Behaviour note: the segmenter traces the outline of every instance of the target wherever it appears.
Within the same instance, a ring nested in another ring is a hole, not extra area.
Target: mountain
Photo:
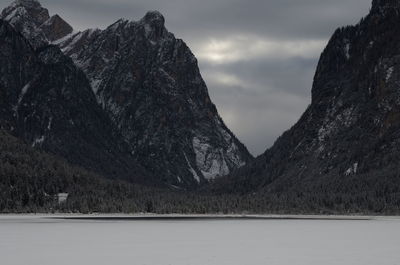
[[[19,137],[34,147],[40,148],[54,154],[62,156],[72,163],[77,164],[111,178],[118,178],[141,182],[149,180],[149,174],[139,166],[130,153],[114,125],[97,103],[85,74],[74,65],[73,61],[62,53],[58,47],[50,45],[44,46],[35,50],[27,40],[8,23],[0,19],[0,77],[0,127]]]
[[[191,185],[225,175],[248,162],[251,158],[247,150],[226,127],[209,97],[206,86],[200,74],[196,59],[184,42],[167,31],[164,25],[164,17],[158,12],[154,11],[146,14],[144,18],[137,22],[120,20],[104,30],[89,30],[70,37],[59,44],[65,54],[69,55],[85,72],[91,81],[92,87],[99,103],[105,110],[128,142],[133,155],[145,168],[158,175],[162,175],[166,182],[179,186],[183,185]]]
[[[209,96],[206,85],[200,74],[196,59],[184,42],[166,30],[164,17],[157,11],[147,13],[144,18],[136,22],[121,19],[104,30],[88,30],[81,32],[76,32],[61,18],[57,15],[50,17],[47,10],[36,0],[18,0],[2,11],[2,17],[25,36],[37,50],[49,44],[57,45],[86,75],[89,80],[92,92],[98,105],[112,123],[129,153],[142,167],[165,183],[180,187],[193,187],[229,173],[251,161],[252,157],[244,146],[224,124]]]
[[[399,205],[400,191],[400,51],[400,2],[391,0],[375,0],[369,15],[362,19],[357,25],[337,29],[322,54],[317,68],[312,89],[312,102],[298,122],[278,139],[273,146],[253,162],[234,173],[235,177],[221,184],[220,191],[228,187],[231,192],[255,192],[270,196],[278,197],[291,203],[306,205],[317,204],[321,207],[332,208],[336,207],[342,211],[365,209],[372,209],[378,212],[390,206]]]

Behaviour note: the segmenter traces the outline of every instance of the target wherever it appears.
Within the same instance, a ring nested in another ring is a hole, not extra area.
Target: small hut
[[[65,202],[67,201],[68,197],[69,194],[67,193],[59,193],[57,194],[58,204],[66,203]]]

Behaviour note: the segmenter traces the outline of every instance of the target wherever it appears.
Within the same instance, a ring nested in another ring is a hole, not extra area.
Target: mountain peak
[[[21,6],[29,8],[41,8],[42,6],[39,1],[35,0],[16,0],[10,5],[13,6]]]
[[[43,8],[39,1],[35,0],[16,0],[9,6],[5,8],[2,12],[1,17],[9,22],[20,31],[19,25],[14,24],[21,24],[16,21],[22,22],[19,20],[28,20],[25,22],[29,24],[33,23],[37,27],[43,23],[50,18],[49,11],[45,8]]]
[[[49,41],[54,41],[64,37],[65,36],[73,32],[73,28],[64,20],[57,14],[55,15],[54,15],[41,25],[40,28],[45,34]]]
[[[143,16],[142,21],[148,24],[156,26],[163,27],[165,24],[165,19],[163,15],[158,11],[148,11],[144,17]]]
[[[57,14],[51,17],[48,10],[41,5],[39,1],[35,0],[16,0],[2,11],[0,18],[2,18],[11,24],[15,29],[23,34],[31,43],[36,48],[37,48],[64,37],[72,32],[74,29]]]
[[[150,11],[146,13],[146,14],[140,21],[140,23],[144,25],[146,37],[155,40],[165,36],[165,35],[167,31],[165,27],[165,19],[163,15],[158,11]]]

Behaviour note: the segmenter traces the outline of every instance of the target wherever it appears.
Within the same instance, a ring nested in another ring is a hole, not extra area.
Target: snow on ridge
[[[43,134],[41,137],[35,138],[35,139],[32,144],[32,147],[34,147],[38,145],[40,145],[44,142],[45,138],[45,137]]]
[[[76,32],[76,33],[71,35],[70,38],[66,38],[62,41],[58,42],[58,44],[62,44],[62,43],[67,41],[70,40],[70,43],[61,49],[63,52],[64,53],[65,53],[71,50],[76,43],[80,40],[84,33],[85,32]]]
[[[23,15],[27,13],[26,9],[22,7],[18,7],[14,9],[11,13],[7,15],[4,19],[5,20],[11,23],[12,25],[12,23],[17,16],[19,16]]]
[[[147,39],[148,37],[149,39],[150,34],[151,36],[152,31],[152,27],[148,24],[144,24],[145,35]]]
[[[345,55],[348,60],[350,57],[350,44],[348,43],[346,43],[345,48]]]
[[[218,129],[222,136],[223,136],[225,143],[229,144],[229,145],[226,151],[226,158],[233,164],[238,168],[244,166],[247,162],[243,161],[239,155],[239,149],[234,140],[232,136],[227,130],[223,128],[221,121],[217,117],[215,120],[218,126]]]
[[[17,103],[14,107],[14,112],[17,113],[18,113],[18,110],[24,97],[28,91],[30,87],[30,82],[28,82],[21,90],[20,94],[19,95]]]
[[[51,130],[52,126],[52,123],[53,119],[54,118],[50,117],[47,127],[47,130]]]
[[[246,162],[240,158],[239,153],[239,149],[236,144],[232,141],[226,152],[226,154],[231,162],[239,168],[247,164],[246,163]]]
[[[199,184],[201,180],[197,173],[193,168],[190,163],[185,153],[183,153],[187,163],[189,167],[189,170],[192,174],[195,180],[196,180]],[[178,181],[179,179],[181,183],[181,181],[179,177],[178,176]]]
[[[30,82],[26,84],[21,90],[21,92],[18,100],[18,104],[20,104],[23,99],[23,98],[27,92],[30,87]]]
[[[50,43],[54,45],[58,45],[71,38],[80,33],[81,32],[73,30],[72,32],[59,39],[55,40],[51,42]]]
[[[357,118],[358,117],[354,115],[354,107],[350,107],[337,114],[335,114],[335,108],[331,109],[330,112],[326,116],[321,127],[319,128],[318,133],[318,139],[320,143],[325,141],[325,139],[331,135],[333,133],[339,130],[339,128],[344,127],[348,128],[349,127],[354,123]],[[329,118],[334,116],[334,119]]]
[[[357,174],[358,168],[358,162],[357,162],[353,164],[350,168],[346,170],[345,175],[346,176],[352,175],[353,174]]]
[[[211,164],[207,171],[205,171],[201,170],[203,175],[207,180],[211,180],[217,178],[215,177],[220,177],[229,174],[229,168],[228,168],[225,160],[223,159],[222,158],[222,163],[218,160],[217,159],[213,159],[212,161],[211,159]]]
[[[102,80],[100,79],[92,78],[94,79],[90,80],[90,84],[93,91],[97,98],[97,95],[100,85],[102,82]]]
[[[386,76],[385,78],[386,82],[389,81],[389,80],[392,76],[394,71],[394,67],[392,66],[393,67],[389,67],[386,72]]]

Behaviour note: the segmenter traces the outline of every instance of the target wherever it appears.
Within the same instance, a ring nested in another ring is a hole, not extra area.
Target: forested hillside
[[[38,151],[0,129],[0,213],[15,212],[48,212],[52,211],[63,212],[115,212],[136,213],[140,212],[173,213],[240,212],[250,205],[241,205],[239,210],[239,198],[234,199],[229,196],[225,197],[202,195],[174,190],[159,189],[142,186],[116,180],[108,180],[78,167],[72,166],[63,159]],[[67,203],[59,204],[56,197],[57,193],[69,193]]]

